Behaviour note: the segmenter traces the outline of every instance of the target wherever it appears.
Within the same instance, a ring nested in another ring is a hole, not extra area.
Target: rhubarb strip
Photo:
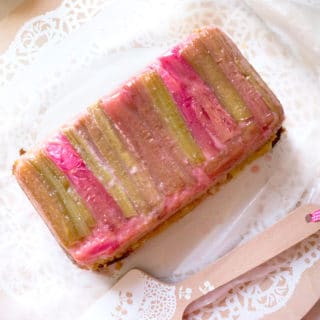
[[[222,70],[230,82],[232,81],[233,86],[235,87],[255,118],[262,128],[266,128],[273,122],[274,118],[272,111],[265,102],[261,94],[256,89],[249,80],[251,76],[250,73],[247,75],[242,73],[235,62],[230,50],[226,49],[225,41],[224,37],[220,37],[220,33],[213,29],[204,29],[200,31],[200,39],[210,53],[212,57]]]
[[[68,180],[58,169],[53,162],[44,155],[41,150],[37,155],[37,156],[29,160],[31,164],[35,167],[38,172],[41,173],[51,187],[56,190],[64,205],[68,216],[70,220],[74,226],[79,238],[80,239],[86,236],[90,233],[91,228],[95,226],[95,221],[90,212],[85,206],[79,196],[71,186]]]
[[[192,164],[201,164],[204,160],[204,156],[201,150],[194,140],[178,110],[176,105],[172,97],[165,86],[161,78],[156,71],[149,71],[142,79],[146,89],[157,111],[166,122],[171,133],[171,134],[176,136],[180,147],[185,153]]]

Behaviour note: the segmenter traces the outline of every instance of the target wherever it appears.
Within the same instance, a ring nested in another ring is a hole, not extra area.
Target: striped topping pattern
[[[172,208],[178,209],[202,193],[221,175],[262,146],[280,126],[283,118],[282,106],[227,36],[217,29],[205,28],[199,30],[183,43],[178,45],[116,91],[113,95],[102,98],[98,103],[90,107],[72,123],[62,127],[58,134],[43,144],[40,149],[26,154],[15,163],[14,172],[22,186],[61,243],[79,264],[85,264],[106,254],[111,255],[131,240],[135,239],[174,213]]]

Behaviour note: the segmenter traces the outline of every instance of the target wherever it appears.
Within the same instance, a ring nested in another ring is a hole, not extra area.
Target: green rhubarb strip
[[[217,64],[211,57],[209,53],[202,43],[200,39],[195,38],[183,48],[181,50],[182,55],[200,76],[213,90],[221,104],[233,117],[236,121],[242,121],[251,117],[251,114],[245,103],[232,84]]]
[[[91,228],[95,226],[95,221],[92,215],[84,205],[81,200],[77,194],[70,185],[68,180],[42,152],[39,152],[38,156],[30,161],[39,172],[41,172],[48,183],[50,185],[57,191],[66,209],[68,216],[75,228],[80,239],[90,234]]]
[[[19,170],[24,173],[22,177],[28,185],[28,191],[31,192],[33,198],[40,207],[42,213],[59,238],[62,244],[66,247],[70,247],[81,239],[73,223],[70,219],[65,206],[58,192],[43,174],[43,172],[39,171],[33,164],[31,160],[26,160]]]
[[[74,127],[64,128],[63,132],[67,137],[70,142],[75,148],[85,162],[88,167],[98,179],[102,180],[102,181],[108,192],[116,201],[122,210],[124,214],[127,218],[136,215],[137,213],[125,192],[123,191],[117,183],[111,183],[113,177],[105,168],[93,154],[88,145],[86,141],[77,131]]]
[[[98,106],[91,106],[88,110],[91,117],[96,123],[102,134],[101,139],[93,139],[98,149],[110,165],[115,172],[115,174],[122,184],[128,195],[138,212],[145,214],[150,213],[150,208],[156,205],[159,200],[159,196],[154,186],[144,172],[140,172],[140,167],[134,157],[129,152],[116,133],[111,122],[103,110]],[[135,174],[130,174],[130,170],[134,170]],[[92,128],[87,125],[89,133]]]
[[[193,164],[201,164],[204,160],[204,156],[198,145],[197,145],[188,129],[173,100],[170,94],[159,75],[154,71],[150,71],[141,76],[141,80],[144,85],[153,104],[157,111],[161,116],[164,122],[167,126],[172,136],[176,138],[180,148],[181,148],[189,160]]]

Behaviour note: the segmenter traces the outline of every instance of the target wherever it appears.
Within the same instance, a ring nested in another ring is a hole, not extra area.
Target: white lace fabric
[[[90,1],[64,0],[60,6],[55,10],[48,12],[44,15],[38,16],[26,22],[23,27],[19,30],[11,44],[5,53],[0,58],[1,69],[0,70],[0,85],[4,86],[13,78],[17,71],[26,65],[30,65],[36,58],[40,50],[49,43],[57,43],[63,40],[66,36],[96,15],[100,10],[114,0],[96,0]]]
[[[7,51],[0,56],[0,130],[2,155],[0,161],[0,279],[0,307],[5,316],[9,314],[17,319],[58,319],[69,319],[78,316],[111,286],[117,277],[133,266],[137,266],[165,280],[178,281],[213,261],[238,243],[253,236],[278,220],[299,203],[320,202],[320,155],[314,149],[319,140],[318,122],[320,118],[319,99],[319,67],[315,57],[319,56],[320,41],[312,27],[316,28],[318,21],[313,15],[320,10],[318,1],[299,1],[288,3],[274,1],[232,0],[227,2],[215,0],[158,0],[109,1],[97,0],[64,0],[59,8],[29,21],[20,29]],[[249,167],[221,189],[219,193],[203,202],[195,211],[157,236],[124,261],[123,267],[109,276],[94,274],[79,269],[70,263],[11,176],[11,168],[20,148],[29,149],[69,118],[142,68],[172,45],[185,38],[193,29],[204,25],[219,26],[230,35],[282,102],[286,115],[286,132],[274,151],[253,163],[259,170],[255,175]],[[303,272],[320,258],[318,237],[284,258],[287,267],[281,268],[275,263],[275,268],[265,279],[254,280],[238,286],[224,298],[189,316],[188,319],[258,319],[284,306],[291,296]],[[303,26],[304,38],[302,42],[296,41],[296,25]],[[284,19],[289,12],[291,19]]]

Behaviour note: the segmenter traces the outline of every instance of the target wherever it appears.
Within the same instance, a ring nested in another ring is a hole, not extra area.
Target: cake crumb
[[[268,153],[265,157],[265,158],[267,161],[271,161],[272,160],[272,156],[269,154]]]
[[[123,265],[123,262],[119,261],[120,262],[117,262],[114,268],[115,268],[115,270],[119,271],[119,269],[120,271]]]
[[[21,156],[26,153],[26,152],[27,151],[22,148],[20,148],[19,153],[20,157]]]
[[[254,173],[258,173],[260,169],[261,168],[257,165],[253,165],[251,168],[251,172]]]

